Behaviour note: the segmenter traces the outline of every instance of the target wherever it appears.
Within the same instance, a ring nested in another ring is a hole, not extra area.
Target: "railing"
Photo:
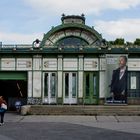
[[[2,49],[7,48],[33,48],[31,47],[35,48],[37,47],[35,47],[31,44],[14,44],[16,45],[12,44],[7,44],[9,45],[2,44],[4,45],[0,45],[0,48],[4,48]],[[45,48],[98,48],[99,46],[92,45],[91,47],[90,45],[84,46],[55,46],[51,45],[53,46],[48,45],[50,46],[47,45],[42,47]]]
[[[44,48],[39,47],[35,47],[31,44],[21,44],[11,45],[7,44],[9,45],[2,45],[1,44],[0,49],[4,50],[5,49],[32,49],[30,48],[35,49],[43,49],[41,50],[45,49],[43,50],[48,49],[56,49],[60,50],[65,49],[80,49],[80,50],[88,48],[99,48],[99,46],[92,46],[94,45],[90,46],[49,46],[51,45],[47,46],[48,45],[44,46],[42,47]]]
[[[67,52],[80,52],[78,53],[82,52],[93,53],[98,53],[99,51],[104,53],[107,52],[114,52],[114,54],[117,50],[120,53],[122,53],[122,50],[125,54],[125,51],[130,51],[135,52],[139,51],[140,53],[140,46],[134,45],[119,45],[103,46],[92,45],[84,46],[52,46],[48,45],[41,47],[36,47],[32,44],[17,44],[13,45],[15,44],[10,45],[0,44],[0,52],[4,53],[7,52],[20,52],[18,53],[23,52],[48,52],[52,53]]]
[[[8,49],[19,48],[24,48],[22,49],[27,48],[32,48],[32,45],[30,44],[19,44],[15,45],[3,45],[2,44],[1,49],[5,49],[10,48]]]

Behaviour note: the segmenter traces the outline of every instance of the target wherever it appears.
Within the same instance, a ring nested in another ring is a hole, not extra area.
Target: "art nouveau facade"
[[[109,46],[103,41],[102,37],[99,33],[89,26],[85,25],[85,19],[83,15],[81,16],[62,16],[62,24],[58,26],[52,28],[48,33],[44,34],[43,40],[42,40],[37,47],[34,41],[32,45],[1,45],[0,54],[0,83],[1,88],[4,92],[2,94],[7,100],[10,108],[12,106],[17,97],[22,98],[24,104],[85,104],[83,105],[89,104],[93,105],[98,104],[103,104],[105,97],[108,92],[106,88],[109,83],[107,83],[107,71],[109,64],[113,63],[117,60],[115,56],[124,55],[128,55],[128,104],[139,104],[140,94],[140,60],[139,55],[140,51],[138,46],[114,46]]]

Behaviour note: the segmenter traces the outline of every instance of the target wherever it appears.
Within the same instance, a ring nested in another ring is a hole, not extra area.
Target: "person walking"
[[[1,115],[0,125],[3,125],[4,123],[4,116],[7,109],[7,104],[5,100],[4,100],[2,96],[0,96],[0,117]]]

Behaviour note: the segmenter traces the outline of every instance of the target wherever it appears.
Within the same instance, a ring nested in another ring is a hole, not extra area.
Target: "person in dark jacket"
[[[122,103],[126,103],[127,101],[127,64],[126,66],[127,61],[127,57],[125,56],[120,56],[119,61],[119,68],[118,68],[115,70],[113,70],[112,78],[111,83],[111,91],[110,91],[112,96],[114,100],[118,100],[124,102]]]
[[[2,96],[0,96],[0,117],[1,115],[0,125],[3,125],[4,123],[4,117],[6,110],[6,109],[1,108],[2,104],[8,105],[7,104],[5,100],[4,100]]]

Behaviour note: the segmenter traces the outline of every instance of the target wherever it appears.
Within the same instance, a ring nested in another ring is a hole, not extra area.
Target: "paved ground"
[[[4,125],[0,127],[0,140],[54,140],[74,140],[72,139],[79,140],[113,140],[125,140],[123,139],[132,140],[140,140],[140,116],[48,116],[44,115],[34,116],[35,115],[29,116],[21,116],[14,113],[6,113],[5,118],[5,123]]]

